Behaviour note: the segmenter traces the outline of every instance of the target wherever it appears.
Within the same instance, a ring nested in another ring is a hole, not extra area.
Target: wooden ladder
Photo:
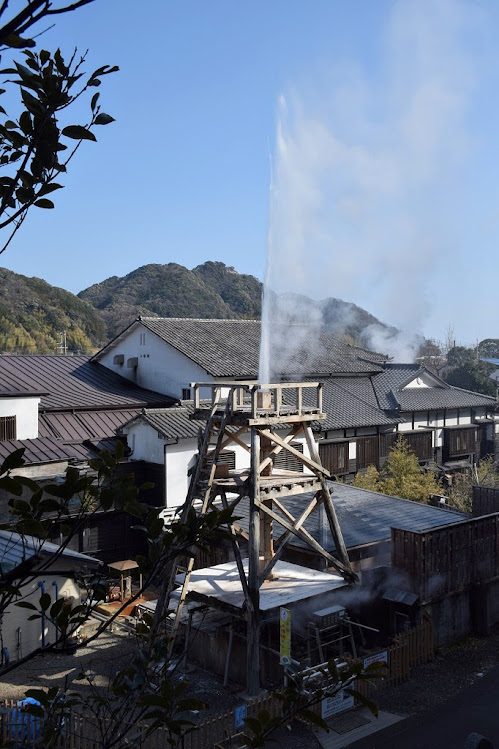
[[[193,508],[196,500],[201,500],[201,506],[197,512],[198,516],[204,516],[210,507],[213,497],[213,485],[216,473],[218,459],[221,450],[228,419],[230,413],[234,388],[231,388],[228,394],[222,417],[218,425],[216,417],[220,400],[220,389],[217,390],[202,438],[196,465],[192,474],[186,500],[180,518],[181,523],[186,522],[189,511]],[[174,621],[172,625],[169,652],[172,651],[188,589],[191,574],[194,564],[194,559],[191,555],[185,567],[184,577]],[[170,585],[170,596],[174,585],[177,566],[177,559],[172,567],[174,572]],[[218,429],[216,441],[212,443],[217,427]],[[202,479],[204,474],[207,479]]]

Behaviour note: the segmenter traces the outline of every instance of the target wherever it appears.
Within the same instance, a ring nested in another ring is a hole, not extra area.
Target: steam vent
[[[259,385],[253,382],[192,383],[195,404],[193,418],[205,423],[200,442],[199,457],[193,471],[181,521],[193,507],[201,515],[213,509],[232,508],[235,519],[229,527],[234,561],[193,571],[194,561],[190,557],[186,569],[176,578],[181,587],[172,594],[171,601],[177,597],[175,632],[181,622],[184,603],[194,602],[213,612],[212,621],[223,615],[224,633],[230,632],[226,649],[225,680],[228,672],[236,634],[245,630],[246,691],[253,696],[260,688],[260,663],[261,635],[266,623],[278,620],[281,607],[300,612],[306,602],[309,609],[323,609],[336,589],[344,587],[355,580],[327,484],[330,473],[322,466],[311,428],[313,422],[326,418],[322,411],[322,385],[317,382],[286,383]],[[321,571],[282,561],[289,539],[297,538],[325,560],[328,571]],[[336,556],[328,552],[303,526],[313,512],[320,512],[334,540]],[[227,445],[233,445],[249,453],[249,469],[233,470],[220,459]],[[294,517],[284,505],[286,497],[304,495],[300,514]],[[191,608],[187,627],[187,637],[197,610]],[[296,440],[301,438],[303,449],[298,449]],[[243,545],[248,551],[243,558]]]

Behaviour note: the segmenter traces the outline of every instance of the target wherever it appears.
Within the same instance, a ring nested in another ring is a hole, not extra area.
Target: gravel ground
[[[375,699],[379,709],[405,716],[413,715],[432,708],[457,694],[480,678],[484,674],[499,663],[499,626],[488,638],[469,637],[454,645],[440,650],[432,662],[413,669],[410,681],[399,686],[377,692]],[[24,697],[26,689],[34,686],[43,687],[66,684],[73,689],[85,689],[84,682],[77,679],[82,669],[91,670],[95,675],[94,684],[104,685],[109,677],[128,663],[135,646],[134,636],[121,632],[104,634],[98,641],[77,651],[76,655],[48,654],[40,656],[12,671],[0,685],[0,699]],[[225,689],[219,679],[204,671],[198,669],[179,675],[189,681],[189,694],[209,704],[208,714],[214,715],[233,708],[242,703],[242,698],[234,688]],[[281,746],[291,749],[314,749],[320,746],[311,732],[303,725],[295,723],[291,731],[283,728],[275,737]]]
[[[429,710],[456,695],[472,684],[493,667],[499,665],[499,627],[496,627],[489,637],[468,637],[449,647],[439,650],[434,660],[427,664],[414,668],[409,681],[396,687],[378,691],[375,700],[379,709],[406,716]]]

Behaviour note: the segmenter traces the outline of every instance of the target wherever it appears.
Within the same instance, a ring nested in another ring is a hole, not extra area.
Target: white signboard
[[[384,651],[379,653],[371,655],[365,658],[364,657],[363,665],[364,669],[373,663],[379,662],[388,663],[388,651]]]
[[[322,717],[323,719],[351,708],[354,706],[354,696],[347,694],[343,689],[339,693],[332,697],[323,698],[321,705],[322,709]]]

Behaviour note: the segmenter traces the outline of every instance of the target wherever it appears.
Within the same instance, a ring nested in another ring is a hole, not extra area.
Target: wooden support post
[[[258,694],[260,687],[260,673],[259,652],[260,648],[259,637],[260,603],[259,586],[260,518],[258,502],[259,495],[260,435],[257,429],[253,428],[251,432],[251,455],[249,505],[249,539],[248,584],[249,600],[246,612],[247,626],[247,691],[250,696]]]
[[[336,551],[346,571],[345,578],[353,582],[357,579],[357,575],[353,572],[348,555],[341,530],[331,498],[330,494],[329,487],[323,473],[319,473],[321,484],[324,507],[327,517],[332,537],[335,545]],[[309,452],[315,463],[320,463],[320,457],[310,425],[304,429]]]

